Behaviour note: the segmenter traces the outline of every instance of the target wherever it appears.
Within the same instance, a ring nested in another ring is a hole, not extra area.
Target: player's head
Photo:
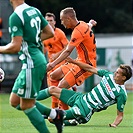
[[[124,84],[125,81],[129,80],[132,76],[132,70],[130,66],[128,65],[123,64],[119,66],[119,68],[115,71],[114,75],[114,79],[116,83],[121,85]]]
[[[120,65],[120,69],[122,69],[122,73],[124,77],[125,76],[126,77],[125,81],[129,80],[132,76],[132,70],[130,66],[128,65]]]
[[[76,14],[75,10],[71,7],[68,7],[66,8],[62,10],[61,9],[60,16],[61,23],[65,28],[69,29],[70,27],[72,30],[73,26],[73,21],[77,20],[76,15]]]
[[[55,28],[56,20],[56,18],[54,14],[49,12],[45,14],[45,18],[49,23],[52,27],[53,28]]]

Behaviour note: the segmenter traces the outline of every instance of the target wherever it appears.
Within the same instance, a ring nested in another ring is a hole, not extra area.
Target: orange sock
[[[58,106],[60,109],[67,110],[69,109],[69,106],[66,104],[59,100],[59,102]]]
[[[53,108],[58,108],[59,99],[53,96],[51,96],[52,101],[51,106]]]
[[[53,96],[51,96],[51,107],[54,108],[58,108],[58,105],[59,99]],[[50,86],[58,86],[59,81],[53,80],[50,78],[50,80],[48,80],[49,87]]]

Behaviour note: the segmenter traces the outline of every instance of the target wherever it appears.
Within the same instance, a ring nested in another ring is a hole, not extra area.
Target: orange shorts
[[[65,64],[61,66],[62,71],[64,74],[65,75],[63,79],[65,79],[68,83],[70,86],[76,85],[75,84],[79,86],[80,85],[84,82],[85,79],[92,75],[93,74],[82,69],[78,66],[74,64],[69,63],[65,63]]]

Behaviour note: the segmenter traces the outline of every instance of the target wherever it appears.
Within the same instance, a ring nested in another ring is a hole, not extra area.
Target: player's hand
[[[48,63],[47,66],[47,72],[53,69],[54,67],[55,66],[51,63]]]
[[[109,124],[110,127],[112,127],[116,128],[116,125],[113,124]]]
[[[95,20],[91,19],[89,22],[92,26],[92,27],[97,25],[97,22]]]

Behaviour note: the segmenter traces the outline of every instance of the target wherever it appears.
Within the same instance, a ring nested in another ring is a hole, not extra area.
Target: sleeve
[[[41,29],[42,29],[48,25],[48,23],[46,19],[41,15],[41,21],[42,21],[41,25]]]
[[[44,18],[41,12],[36,8],[37,12],[38,12],[41,19],[41,29],[42,29],[48,25],[48,21]]]
[[[83,37],[81,33],[76,29],[74,29],[71,36],[71,41],[70,39],[69,45],[72,45],[76,47],[77,46],[82,42],[84,38]]]
[[[44,18],[41,12],[36,8],[35,9],[38,13],[40,17],[41,21],[41,30],[48,25],[48,21]]]
[[[9,25],[11,37],[18,36],[23,36],[23,25],[21,19],[15,14],[11,15],[11,17],[9,19]]]
[[[109,71],[100,69],[99,71],[98,69],[98,74],[101,78],[102,77],[106,74],[110,72]]]
[[[117,109],[121,112],[125,111],[124,110],[124,109],[126,103],[126,99],[127,99],[124,94],[121,93],[118,97],[117,100]]]

